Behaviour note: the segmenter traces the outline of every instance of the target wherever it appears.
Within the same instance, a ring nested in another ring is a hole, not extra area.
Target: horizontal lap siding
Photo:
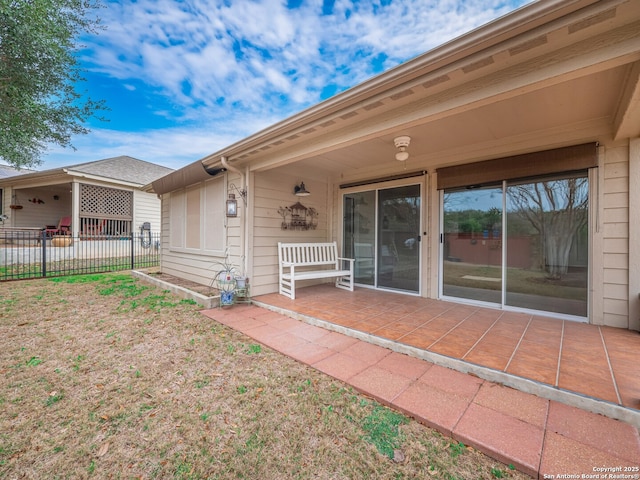
[[[145,222],[149,222],[151,225],[151,232],[160,232],[161,226],[160,200],[158,199],[156,194],[152,194],[140,191],[134,191],[133,195],[134,201],[134,216],[132,230],[135,234],[139,231],[139,227]]]
[[[13,192],[17,194],[17,202],[24,208],[18,211],[9,209],[11,203],[11,198],[7,199],[3,207],[4,213],[13,218],[5,222],[6,226],[23,227],[43,227],[47,225],[57,225],[61,217],[70,215],[72,211],[71,196],[60,196],[59,201],[54,201],[43,194],[43,190],[37,187],[20,189]],[[28,201],[36,197],[45,202],[41,204],[34,204]]]
[[[206,285],[210,285],[214,275],[221,267],[217,263],[225,260],[223,256],[218,256],[202,252],[190,252],[171,250],[170,245],[170,231],[171,227],[170,214],[170,194],[164,194],[162,205],[162,249],[161,272],[173,275]],[[242,257],[240,237],[241,230],[240,226],[247,211],[242,199],[237,194],[238,204],[238,216],[225,219],[227,223],[225,244],[229,254],[229,261],[239,269],[242,265]],[[241,181],[238,175],[228,175],[227,184],[241,185]],[[232,192],[233,188],[227,187],[228,191]],[[224,205],[220,205],[221,210],[226,207]],[[226,228],[220,224],[221,229]]]
[[[280,170],[255,173],[253,188],[253,229],[251,241],[252,265],[251,279],[252,295],[278,292],[278,242],[292,243],[301,242],[311,243],[332,241],[328,236],[327,185],[324,180],[307,176],[292,175]],[[308,208],[315,208],[318,212],[318,227],[314,230],[281,230],[282,218],[278,212],[278,208],[291,206],[298,202]],[[304,180],[306,188],[312,195],[305,197],[298,197],[293,194],[294,186]],[[302,258],[309,253],[297,252]],[[301,282],[301,286],[316,282]]]
[[[628,292],[629,272],[629,179],[628,146],[613,147],[606,150],[604,170],[600,173],[604,175],[603,183],[604,187],[601,224],[603,231],[603,252],[596,252],[595,255],[602,255],[603,275],[604,282],[603,289],[603,319],[593,319],[593,323],[603,323],[610,326],[628,328],[629,300]]]

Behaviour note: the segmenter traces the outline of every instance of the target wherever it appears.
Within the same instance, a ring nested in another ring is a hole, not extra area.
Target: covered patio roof
[[[293,173],[301,172],[343,180],[390,174],[418,165],[431,172],[445,166],[595,141],[616,140],[640,135],[640,3],[621,0],[543,0],[526,6],[232,145],[195,162],[214,172],[223,171],[223,156],[232,167],[258,172],[285,166]],[[152,184],[157,194],[182,186],[193,177],[177,172]],[[394,161],[394,138],[399,135],[410,135],[409,160],[405,163]]]

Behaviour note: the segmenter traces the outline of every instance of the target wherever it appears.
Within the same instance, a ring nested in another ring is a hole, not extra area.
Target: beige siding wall
[[[602,177],[603,192],[601,196],[601,207],[602,217],[600,223],[603,235],[603,253],[594,252],[594,265],[596,269],[600,262],[603,270],[602,301],[602,319],[595,311],[592,323],[618,327],[628,328],[629,302],[628,284],[629,280],[629,152],[628,143],[617,145],[605,145],[604,165],[599,173]]]
[[[150,222],[152,232],[159,232],[161,228],[160,217],[160,203],[161,203],[156,194],[152,194],[140,191],[134,191],[134,214],[132,230],[135,233],[139,232],[139,227],[145,222]]]
[[[316,179],[291,175],[279,170],[255,174],[252,195],[254,217],[251,244],[253,268],[249,275],[253,296],[278,291],[278,263],[277,242],[320,242],[336,240],[329,233],[329,224],[330,220],[327,205],[327,182],[322,179]],[[318,211],[318,227],[314,230],[281,230],[282,218],[278,211],[279,207],[287,207],[299,202],[308,208],[313,207]],[[293,194],[294,187],[302,180],[311,195],[306,197],[298,197]]]
[[[206,285],[210,285],[214,274],[221,268],[217,263],[225,260],[224,251],[221,255],[199,252],[190,252],[172,248],[170,240],[172,224],[171,219],[171,194],[165,194],[162,198],[161,220],[162,228],[161,236],[162,240],[161,272],[182,277]],[[222,221],[215,219],[215,223],[220,223],[219,228],[224,230],[224,246],[228,254],[228,260],[238,268],[242,270],[243,262],[240,240],[241,223],[247,214],[247,209],[238,194],[229,185],[241,186],[241,178],[233,173],[226,177],[227,190],[231,193],[235,193],[238,201],[238,216],[233,218],[222,217]],[[221,212],[226,208],[223,202],[219,207]],[[196,187],[204,190],[204,182]],[[217,208],[218,206],[207,205],[211,207]],[[205,222],[210,220],[204,218]]]
[[[636,219],[630,222],[629,251],[629,328],[640,331],[640,220],[640,183],[640,138],[636,138],[631,140],[629,147],[629,185],[636,186],[629,189],[630,219]]]

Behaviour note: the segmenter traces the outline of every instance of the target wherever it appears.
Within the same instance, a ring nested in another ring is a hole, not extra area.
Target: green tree
[[[578,234],[588,223],[588,179],[585,175],[571,178],[530,183],[512,186],[507,190],[514,214],[529,222],[534,229],[538,232],[544,256],[540,262],[546,269],[551,279],[561,279],[568,272],[571,249]]]
[[[0,0],[0,158],[16,167],[28,167],[41,163],[41,154],[52,144],[74,148],[71,142],[72,135],[86,134],[89,130],[84,126],[87,120],[105,108],[104,102],[91,100],[87,95],[76,90],[77,86],[84,80],[77,56],[79,36],[86,33],[94,34],[101,28],[99,18],[91,15],[100,7],[99,0]]]

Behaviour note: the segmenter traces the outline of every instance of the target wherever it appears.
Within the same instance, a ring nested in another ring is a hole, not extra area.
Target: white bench
[[[321,243],[286,243],[278,242],[279,268],[279,293],[295,300],[295,285],[297,280],[319,279],[336,277],[335,287],[354,291],[354,259],[338,257],[337,242]],[[332,268],[316,269],[323,266],[328,266]],[[342,268],[343,264],[349,268]]]

